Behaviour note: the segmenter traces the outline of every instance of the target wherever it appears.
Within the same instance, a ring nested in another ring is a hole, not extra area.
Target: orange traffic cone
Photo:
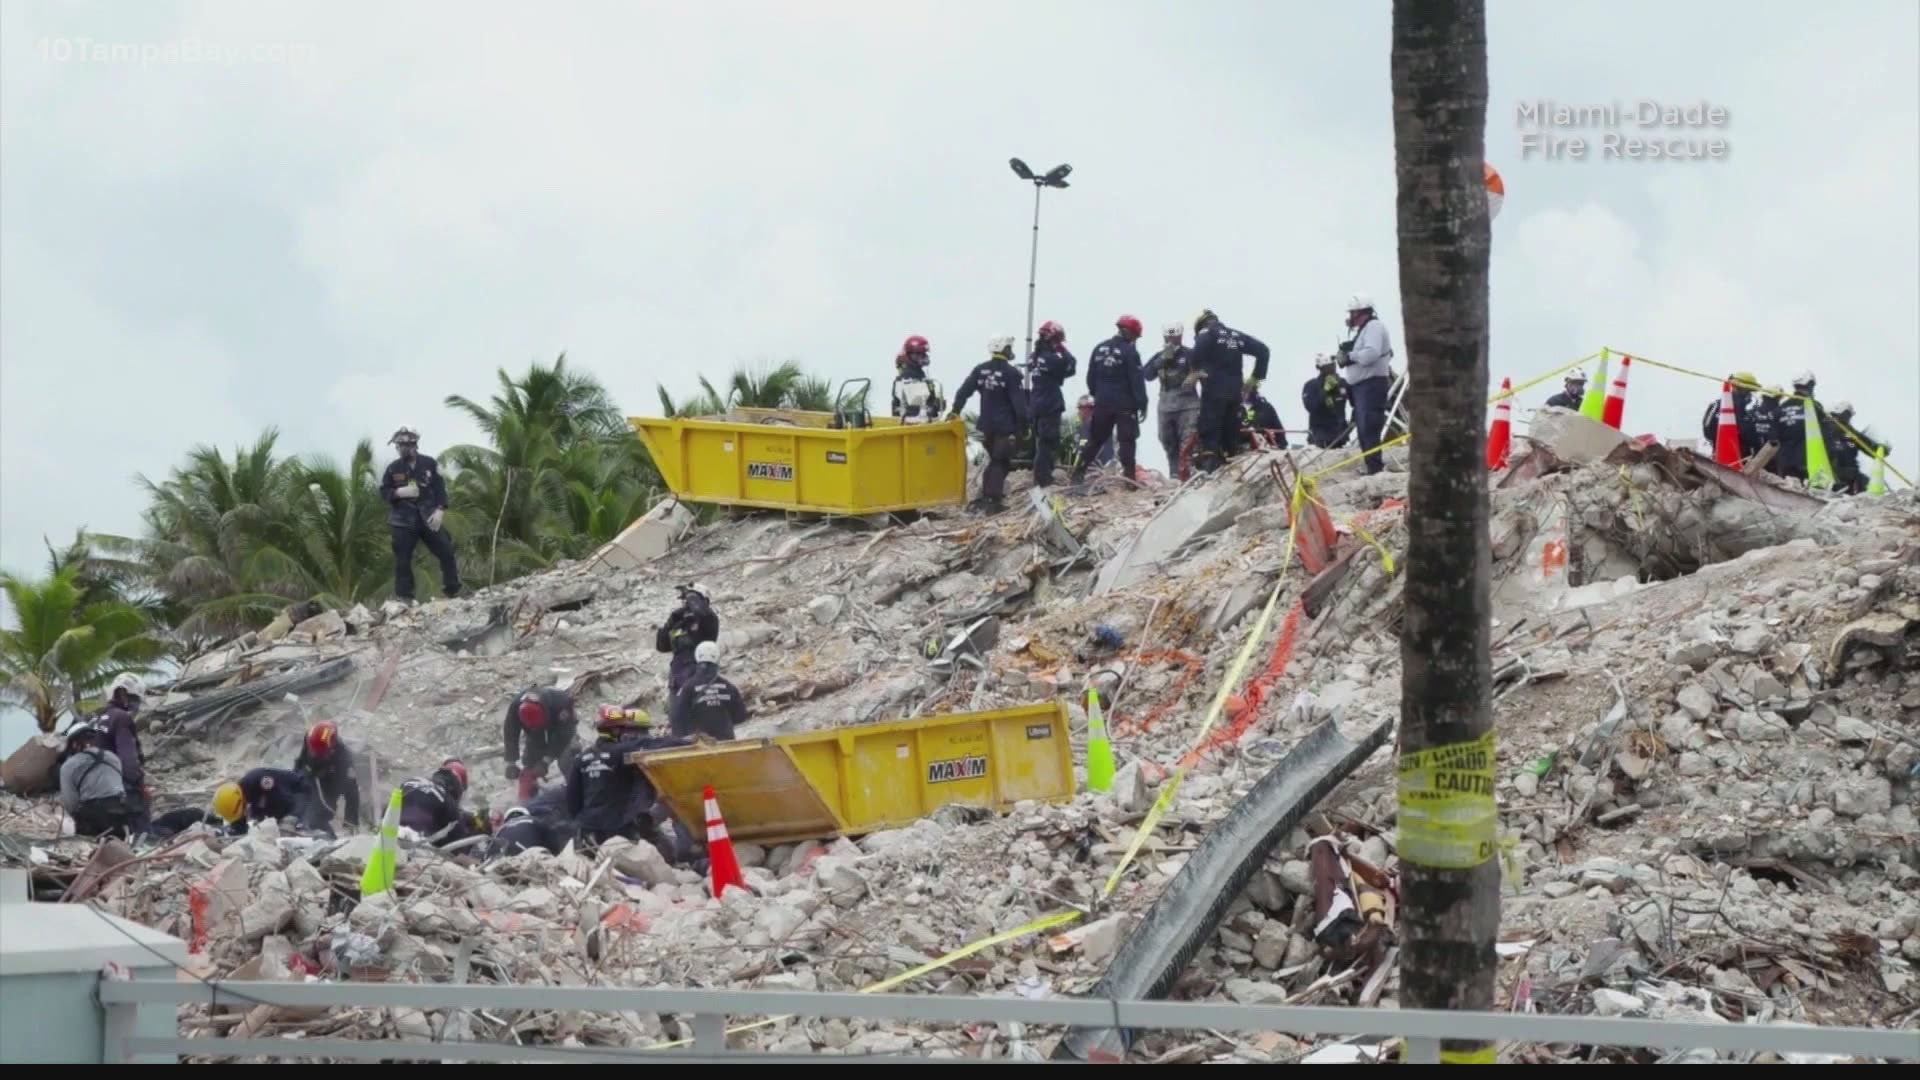
[[[1617,372],[1607,392],[1603,407],[1602,421],[1606,426],[1619,430],[1622,425],[1629,367],[1631,360],[1631,356],[1623,355]]]
[[[708,852],[713,895],[718,899],[728,885],[745,889],[744,879],[723,819],[720,813],[712,785],[707,785],[703,792],[707,832]]]
[[[1742,456],[1731,382],[1723,382],[1723,395],[1718,416],[1715,443],[1715,463],[1738,471],[1741,467]]]
[[[1511,390],[1510,379],[1503,378],[1501,394],[1496,402],[1495,415],[1488,438],[1486,457],[1487,468],[1491,471],[1507,467],[1511,442]]]

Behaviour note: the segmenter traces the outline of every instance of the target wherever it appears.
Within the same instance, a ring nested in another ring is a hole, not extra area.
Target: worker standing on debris
[[[1090,354],[1087,380],[1088,390],[1093,399],[1093,411],[1085,449],[1071,476],[1075,487],[1083,486],[1088,468],[1112,439],[1117,438],[1119,463],[1128,482],[1137,482],[1136,453],[1139,426],[1146,416],[1150,403],[1136,343],[1144,331],[1140,320],[1131,315],[1121,315],[1116,322],[1117,334],[1098,345]]]
[[[1246,382],[1243,394],[1240,436],[1248,445],[1257,448],[1288,449],[1288,444],[1284,428],[1275,408],[1270,401],[1259,392],[1261,384],[1257,378]]]
[[[1567,373],[1564,379],[1562,391],[1548,398],[1545,406],[1561,408],[1576,412],[1580,410],[1584,398],[1587,380],[1586,374],[1582,370],[1576,369]],[[1717,401],[1713,415],[1717,417]]]
[[[697,584],[678,586],[679,605],[658,630],[656,636],[656,651],[672,654],[669,677],[669,693],[677,693],[691,675],[695,665],[694,650],[700,642],[717,641],[720,630],[719,618],[711,605],[711,597],[705,586]]]
[[[1157,410],[1158,438],[1168,460],[1168,476],[1184,481],[1188,475],[1188,463],[1183,461],[1183,450],[1196,434],[1200,403],[1195,387],[1198,377],[1191,363],[1192,351],[1183,345],[1184,329],[1183,324],[1173,323],[1163,329],[1163,348],[1144,363],[1143,378],[1156,378],[1160,384]]]
[[[1779,464],[1779,476],[1807,481],[1807,417],[1811,408],[1825,430],[1828,420],[1825,412],[1813,398],[1815,390],[1815,377],[1811,371],[1802,371],[1793,378],[1791,394],[1782,396],[1778,407],[1776,431],[1779,451],[1775,459]]]
[[[243,810],[246,822],[293,819],[301,829],[333,836],[331,821],[310,777],[304,773],[286,769],[256,768],[243,775],[237,784],[224,785],[216,794],[215,810],[231,824],[239,826],[241,818],[239,810]],[[233,802],[233,792],[238,794],[239,808]]]
[[[651,737],[648,715],[637,710],[604,711],[598,724],[599,739],[576,756],[567,779],[567,812],[576,825],[579,842],[596,846],[617,835],[636,840],[651,838],[655,830],[652,810],[657,794],[631,755],[644,751],[686,745],[686,739]]]
[[[337,727],[332,721],[321,721],[310,727],[294,767],[312,778],[323,806],[330,818],[336,813],[343,813],[345,822],[350,829],[362,826],[360,796],[353,755],[348,746],[340,740]]]
[[[99,744],[118,759],[125,792],[129,829],[133,835],[144,835],[150,827],[151,795],[144,769],[144,756],[137,729],[137,718],[145,691],[143,679],[136,675],[125,672],[113,680],[107,704],[91,723],[100,733]]]
[[[1066,347],[1064,327],[1049,319],[1039,328],[1027,368],[1028,404],[1034,436],[1034,460],[1033,469],[1035,486],[1043,489],[1051,486],[1061,438],[1061,421],[1066,409],[1063,388],[1067,380],[1077,373],[1077,360]]]
[[[944,406],[938,395],[938,387],[927,377],[926,368],[930,361],[928,339],[919,335],[912,335],[906,339],[895,361],[896,371],[892,396],[892,414],[906,424],[922,424],[938,418]]]
[[[1316,375],[1305,383],[1302,390],[1302,402],[1308,417],[1308,443],[1314,447],[1331,448],[1344,445],[1347,438],[1347,411],[1348,397],[1346,383],[1338,376],[1333,356],[1322,353],[1315,356]]]
[[[961,384],[951,408],[949,419],[959,416],[970,398],[977,392],[980,396],[980,410],[977,431],[987,451],[988,463],[983,473],[980,497],[974,508],[996,513],[1003,508],[1006,478],[1010,469],[1015,439],[1029,423],[1028,400],[1021,387],[1019,374],[1011,362],[1014,356],[1012,336],[1001,336],[990,339],[988,359],[975,367]]]
[[[1270,357],[1269,348],[1257,339],[1226,326],[1212,310],[1203,310],[1194,322],[1195,338],[1191,361],[1200,378],[1200,408],[1197,422],[1200,442],[1199,467],[1206,472],[1215,472],[1231,453],[1235,442],[1244,381],[1243,357],[1254,356],[1253,379],[1265,379]]]
[[[719,673],[720,650],[716,642],[704,642],[696,649],[696,671],[672,701],[669,715],[671,735],[678,737],[703,736],[720,741],[729,741],[735,738],[735,729],[746,722],[747,716],[743,697],[737,687]]]
[[[1854,407],[1850,401],[1841,401],[1833,408],[1832,417],[1833,423],[1825,429],[1830,461],[1835,477],[1835,490],[1850,495],[1862,494],[1867,490],[1868,480],[1860,465],[1863,444],[1867,455],[1874,456],[1886,451],[1887,447],[1866,432],[1854,426]]]
[[[380,493],[390,507],[388,519],[395,562],[394,594],[400,601],[413,602],[415,586],[411,559],[417,544],[424,542],[440,563],[444,596],[451,598],[458,596],[461,590],[453,542],[442,527],[448,501],[444,477],[434,459],[418,452],[419,435],[413,428],[403,426],[389,439],[401,456],[385,468]]]
[[[533,796],[546,776],[549,764],[557,764],[564,776],[576,751],[577,716],[574,699],[566,690],[550,686],[534,686],[509,701],[503,723],[505,779],[518,781],[517,795],[522,802]]]
[[[1360,448],[1366,454],[1365,465],[1368,474],[1379,474],[1385,467],[1383,456],[1374,452],[1381,442],[1386,422],[1391,384],[1391,363],[1394,353],[1385,324],[1376,317],[1372,299],[1358,293],[1348,301],[1347,326],[1354,334],[1340,345],[1338,365],[1350,391]]]
[[[61,805],[74,822],[75,836],[128,836],[130,811],[120,758],[101,744],[101,729],[82,723],[69,732],[62,761],[58,770],[58,786]]]
[[[400,824],[440,846],[471,835],[471,829],[461,806],[461,800],[467,788],[468,774],[462,761],[448,758],[431,776],[411,778],[400,783],[402,800]]]

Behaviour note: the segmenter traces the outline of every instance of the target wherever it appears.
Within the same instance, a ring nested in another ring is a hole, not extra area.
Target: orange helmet
[[[311,726],[306,735],[306,747],[313,756],[323,758],[329,756],[338,741],[337,725],[330,721],[322,721]]]

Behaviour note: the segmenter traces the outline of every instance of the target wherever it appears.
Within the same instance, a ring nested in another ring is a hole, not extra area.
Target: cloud
[[[344,454],[353,440],[412,423],[436,446],[477,436],[441,399],[491,393],[494,370],[568,353],[635,411],[652,410],[656,381],[679,393],[746,360],[796,358],[832,378],[885,377],[898,342],[912,332],[932,338],[936,373],[954,387],[990,336],[1023,328],[1032,204],[1003,162],[1073,163],[1073,188],[1044,196],[1037,317],[1062,320],[1083,356],[1124,311],[1157,326],[1210,306],[1275,348],[1275,402],[1297,424],[1290,389],[1339,337],[1342,301],[1356,290],[1398,310],[1387,10],[1301,9],[1234,1],[1180,8],[1142,2],[673,3],[236,5],[209,1],[109,7],[0,4],[0,566],[37,563],[39,535],[137,527],[136,470],[160,476],[196,441],[233,446],[276,424],[288,449]],[[1488,151],[1506,176],[1510,197],[1494,232],[1493,370],[1519,378],[1608,345],[1711,371],[1749,365],[1775,379],[1808,365],[1892,440],[1904,468],[1920,449],[1915,298],[1919,14],[1904,1],[1830,11],[1726,2],[1678,6],[1628,1],[1575,28],[1551,5],[1492,4]],[[1730,107],[1733,156],[1721,166],[1520,162],[1514,104],[1538,99],[1710,101]],[[76,39],[294,46],[282,61],[138,66],[50,61],[39,42]],[[1649,369],[1635,374],[1629,422],[1664,434],[1691,431],[1711,386]]]

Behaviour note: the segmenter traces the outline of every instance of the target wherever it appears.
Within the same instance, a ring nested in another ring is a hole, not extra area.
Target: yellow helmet
[[[1759,387],[1758,378],[1750,372],[1742,371],[1736,371],[1728,377],[1738,386],[1750,389]]]
[[[245,808],[245,798],[239,785],[231,780],[219,786],[214,795],[213,807],[216,814],[230,824],[238,822],[242,816]]]

